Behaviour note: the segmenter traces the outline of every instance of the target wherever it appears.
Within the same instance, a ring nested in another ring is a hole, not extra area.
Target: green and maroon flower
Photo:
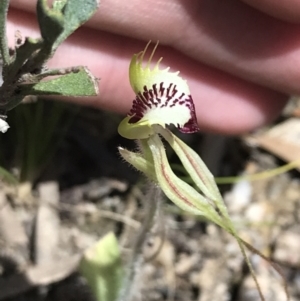
[[[157,43],[154,48],[147,63],[143,66],[144,56],[149,45],[149,42],[143,51],[134,55],[130,63],[129,72],[130,83],[136,95],[131,109],[127,117],[121,123],[118,130],[121,135],[129,139],[144,139],[154,134],[153,125],[157,124],[163,126],[174,124],[180,131],[187,133],[192,133],[199,130],[195,113],[195,109],[194,105],[187,82],[179,76],[179,72],[170,72],[168,68],[162,70],[158,67],[162,59],[161,57],[152,69],[150,65],[157,46]]]
[[[266,259],[261,253],[246,242],[239,236],[231,220],[224,202],[213,176],[198,154],[166,128],[166,125],[174,125],[181,131],[185,133],[192,133],[198,131],[198,126],[193,101],[186,81],[179,76],[179,72],[170,72],[168,68],[161,70],[158,66],[162,59],[161,57],[152,70],[150,66],[157,44],[154,48],[146,65],[143,68],[143,59],[149,45],[149,42],[144,51],[134,55],[131,61],[129,71],[130,83],[136,94],[132,107],[128,115],[120,124],[118,130],[121,135],[126,138],[139,140],[140,152],[132,152],[119,146],[119,152],[124,159],[158,185],[167,197],[177,206],[190,214],[201,215],[224,229],[236,239],[256,284],[261,300],[265,301],[251,263],[245,251],[246,248]],[[175,174],[169,164],[164,142],[168,143],[177,155],[193,184],[189,184]],[[287,298],[289,293],[285,290]]]

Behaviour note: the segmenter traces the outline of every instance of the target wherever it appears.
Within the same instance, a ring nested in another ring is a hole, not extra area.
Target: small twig
[[[128,217],[121,214],[120,214],[105,210],[101,210],[98,212],[100,217],[108,218],[116,221],[121,222],[135,229],[137,229],[142,225],[137,221],[136,221],[133,219]]]
[[[94,209],[98,211],[96,212],[97,216],[106,218],[119,222],[121,222],[135,229],[139,228],[141,224],[137,221],[129,217],[122,214],[117,213],[106,210],[102,210]],[[54,208],[59,209],[63,209],[71,212],[75,210],[80,212],[81,213],[86,213],[90,212],[90,210],[85,208],[80,205],[79,206],[75,206],[67,204],[58,204],[60,205]]]

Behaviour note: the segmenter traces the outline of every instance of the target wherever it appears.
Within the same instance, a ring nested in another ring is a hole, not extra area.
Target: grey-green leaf
[[[61,11],[65,5],[68,0],[57,0],[53,2],[53,9],[56,10]]]
[[[64,30],[64,16],[62,12],[56,9],[50,8],[48,5],[47,0],[38,0],[37,5],[37,15],[40,29],[42,37],[44,41],[50,43],[48,44],[53,44],[61,34]]]
[[[61,43],[71,34],[79,27],[84,23],[91,18],[91,17],[96,11],[99,5],[99,0],[68,0],[65,5],[63,9],[64,18],[65,19],[64,29],[53,46],[55,50],[59,45]]]
[[[37,83],[20,85],[20,90],[19,94],[24,96],[29,95],[51,95],[74,96],[93,96],[98,94],[98,86],[97,79],[91,74],[87,68],[83,67],[79,67],[76,72],[72,72],[51,80],[39,82]]]
[[[47,0],[38,0],[37,9],[38,19],[42,36],[45,41],[52,47],[53,53],[61,43],[71,34],[79,27],[88,20],[90,19],[97,9],[99,5],[99,0],[57,0],[54,2],[52,8],[48,6]]]
[[[63,34],[67,36],[69,35],[85,22],[90,19],[97,9],[100,3],[96,0],[84,0],[86,1],[78,0],[68,0],[65,5],[63,10],[64,16],[67,21],[68,22],[65,22],[64,30]]]

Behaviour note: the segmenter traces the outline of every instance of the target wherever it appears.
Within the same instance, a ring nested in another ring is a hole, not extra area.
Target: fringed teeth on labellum
[[[154,48],[146,65],[143,66],[144,56],[150,43],[150,41],[143,51],[133,56],[130,64],[129,71],[130,83],[136,95],[133,105],[127,117],[119,124],[119,133],[126,138],[131,139],[144,139],[154,134],[154,130],[151,125],[158,124],[164,127],[173,124],[181,131],[185,133],[192,133],[199,130],[195,113],[195,109],[188,85],[179,75],[179,72],[170,72],[168,68],[162,70],[158,68],[162,58],[159,59],[155,66],[151,69],[150,64],[158,44],[158,42]]]

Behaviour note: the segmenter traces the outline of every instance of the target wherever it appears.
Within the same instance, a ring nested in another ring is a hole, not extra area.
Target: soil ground
[[[79,258],[85,250],[111,230],[116,234],[121,249],[124,266],[128,261],[135,240],[147,213],[148,207],[144,197],[148,183],[121,159],[117,151],[118,146],[134,149],[134,144],[119,137],[116,130],[121,117],[89,108],[81,108],[56,150],[55,154],[31,185],[26,182],[14,187],[3,180],[0,192],[0,300],[25,301],[49,300],[64,301],[86,301],[94,299],[85,281],[76,270]],[[259,296],[236,241],[222,229],[200,218],[182,213],[168,201],[164,199],[160,214],[155,218],[155,224],[146,239],[143,251],[144,262],[140,267],[135,286],[134,300],[237,301],[258,301]],[[244,180],[234,184],[219,185],[239,235],[279,265],[288,285],[291,300],[300,300],[300,180],[298,171],[294,170],[277,176],[256,181]],[[182,138],[199,153],[217,177],[251,174],[275,168],[285,163],[271,153],[256,146],[247,144],[244,137],[226,137],[214,135],[205,135],[200,133]],[[285,300],[281,279],[268,263],[257,255],[248,253],[266,300],[275,301]],[[10,158],[8,167],[18,168],[18,164]],[[174,167],[178,163],[176,158],[170,153]],[[29,282],[28,275],[32,277]]]

